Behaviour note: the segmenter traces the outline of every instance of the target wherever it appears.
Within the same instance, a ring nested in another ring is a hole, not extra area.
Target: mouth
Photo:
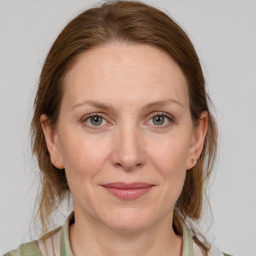
[[[118,182],[114,182],[116,183],[112,183],[104,184],[103,186],[107,191],[116,197],[123,200],[133,200],[142,196],[149,192],[155,185],[147,183],[139,182],[130,183]]]

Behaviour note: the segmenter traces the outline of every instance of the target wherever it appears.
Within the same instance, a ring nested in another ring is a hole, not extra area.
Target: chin
[[[115,213],[108,217],[109,216],[104,216],[104,220],[101,221],[108,227],[121,232],[134,232],[143,230],[153,225],[154,221],[154,220],[153,216],[149,216],[149,215],[137,210],[131,209],[123,209],[123,211],[116,211]]]

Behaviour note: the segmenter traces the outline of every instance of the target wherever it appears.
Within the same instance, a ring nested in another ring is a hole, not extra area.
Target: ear
[[[50,154],[51,161],[54,166],[59,169],[63,169],[64,168],[60,145],[59,146],[59,141],[57,131],[50,123],[48,117],[44,114],[43,113],[40,117],[40,122],[42,127],[46,142],[48,150]]]
[[[193,132],[192,136],[191,141],[188,158],[187,159],[187,166],[186,164],[187,171],[195,166],[198,159],[199,158],[203,148],[205,139],[206,137],[208,126],[208,113],[209,112],[205,111],[201,113],[200,119],[196,127],[195,126]]]

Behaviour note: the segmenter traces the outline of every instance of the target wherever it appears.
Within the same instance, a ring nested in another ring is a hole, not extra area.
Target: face
[[[189,105],[189,97],[186,79],[179,67],[167,54],[152,46],[144,45],[130,45],[118,43],[113,43],[93,49],[81,55],[71,69],[64,78],[64,91],[57,128],[53,129],[48,123],[45,114],[40,117],[52,163],[58,168],[65,168],[67,179],[73,199],[75,213],[95,223],[119,230],[141,230],[165,221],[171,223],[174,207],[182,189],[186,173],[195,163],[201,152],[206,131],[207,121],[207,115],[203,112],[198,126],[194,127],[191,120]]]

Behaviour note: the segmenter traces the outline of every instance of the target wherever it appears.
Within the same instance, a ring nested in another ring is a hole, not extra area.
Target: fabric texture
[[[74,212],[72,212],[67,219],[65,223],[62,227],[57,228],[50,237],[49,237],[44,241],[40,240],[36,240],[28,243],[23,244],[16,250],[7,253],[3,256],[73,256],[71,249],[69,237],[69,228],[70,224],[74,221]],[[185,223],[181,219],[181,223],[183,230],[183,241],[182,256],[203,256],[202,252],[198,245],[194,242],[191,236],[190,232]],[[212,247],[209,253],[209,256],[229,256],[226,254],[224,254],[215,247]]]

